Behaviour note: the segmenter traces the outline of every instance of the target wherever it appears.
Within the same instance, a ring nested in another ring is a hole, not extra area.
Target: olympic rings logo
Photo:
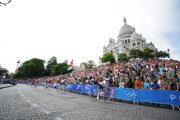
[[[126,96],[132,98],[136,98],[138,95],[138,93],[134,91],[126,91],[125,94]]]

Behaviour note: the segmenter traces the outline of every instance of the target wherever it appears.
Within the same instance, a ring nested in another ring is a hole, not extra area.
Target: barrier
[[[64,88],[67,90],[69,90],[82,93],[92,94],[93,95],[97,95],[98,90],[98,86],[91,85],[77,84],[69,84]],[[107,96],[111,98],[114,98],[114,88],[109,88],[111,89],[106,91],[108,92],[104,95],[107,97]],[[100,93],[104,92],[102,90],[101,89]]]
[[[131,89],[125,88],[127,89],[118,88],[114,88],[114,97],[119,99],[130,100],[141,102],[156,103],[160,104],[175,105],[180,106],[180,91],[163,90],[151,90],[135,89]]]
[[[77,84],[66,84],[68,85],[64,88],[67,90],[69,90],[77,92],[85,93],[92,94],[96,95],[97,93],[98,87],[96,86],[91,85]]]
[[[141,102],[155,103],[162,104],[173,105],[180,106],[180,91],[164,90],[148,90],[140,89],[120,88],[110,88],[111,90],[108,96],[110,96],[112,98],[122,99],[125,100],[129,100]],[[98,87],[96,86],[91,85],[77,84],[69,84],[64,88],[67,90],[69,90],[77,92],[92,94],[96,95]]]

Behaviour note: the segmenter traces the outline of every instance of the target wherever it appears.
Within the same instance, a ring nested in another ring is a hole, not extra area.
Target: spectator
[[[143,89],[150,89],[150,83],[148,79],[145,79],[145,82],[143,84]]]
[[[122,76],[120,79],[119,88],[124,88],[125,86],[124,78]]]
[[[129,88],[133,88],[134,83],[133,82],[131,78],[130,77],[127,87]]]
[[[160,89],[160,85],[156,82],[158,81],[154,81],[152,85],[151,84],[151,89],[155,90],[159,90]]]
[[[161,88],[161,90],[170,90],[170,87],[169,80],[165,78],[160,77],[159,79],[161,80],[160,86]]]
[[[141,84],[140,77],[137,76],[134,82],[134,88],[136,89],[140,89],[141,88]]]
[[[170,90],[178,90],[179,89],[177,85],[178,83],[177,78],[176,80],[174,76],[172,76],[170,80]]]

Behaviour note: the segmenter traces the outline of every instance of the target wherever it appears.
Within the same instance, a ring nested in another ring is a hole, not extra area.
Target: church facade
[[[124,25],[120,28],[119,33],[117,38],[117,42],[116,43],[115,39],[109,38],[109,43],[108,45],[103,47],[103,54],[107,52],[112,52],[117,60],[118,54],[123,53],[127,53],[125,54],[129,55],[129,51],[133,48],[142,50],[147,47],[153,50],[157,50],[156,49],[153,43],[152,42],[148,43],[147,43],[145,38],[140,34],[136,33],[135,27],[133,27],[127,24],[127,22],[126,18],[123,19]]]

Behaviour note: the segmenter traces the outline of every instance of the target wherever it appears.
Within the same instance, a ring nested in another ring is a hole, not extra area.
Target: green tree
[[[89,60],[86,64],[85,63],[86,69],[90,69],[94,67],[95,66],[96,66],[93,60]]]
[[[4,76],[7,77],[9,73],[9,71],[7,69],[0,66],[0,76]]]
[[[163,52],[162,57],[164,58],[168,57],[169,59],[170,57],[169,53],[168,53],[164,51]]]
[[[115,63],[116,61],[114,55],[110,52],[105,53],[102,57],[101,60],[104,64],[106,62]]]
[[[143,53],[143,58],[147,59],[155,57],[153,55],[153,53],[154,51],[152,49],[148,48],[144,48]]]
[[[54,68],[58,63],[57,62],[57,58],[53,56],[52,59],[51,57],[47,63],[46,68],[46,75],[54,75],[55,73]]]
[[[128,58],[126,54],[124,53],[122,53],[118,55],[118,59],[119,63],[121,61],[128,61]]]
[[[45,68],[44,65],[45,61],[41,59],[35,58],[33,58],[29,60],[24,62],[18,69],[16,74],[15,76],[19,78],[28,77],[30,78],[43,76],[45,72]]]
[[[153,54],[153,56],[159,59],[161,56],[162,51],[155,51]]]
[[[154,53],[154,57],[159,58],[164,58],[168,57],[169,58],[170,57],[169,53],[168,53],[164,51],[155,51]]]
[[[52,69],[53,69],[53,75],[55,75],[64,74],[68,72],[67,69],[69,67],[67,63],[63,62],[64,63],[59,63],[55,65],[54,65]]]
[[[137,49],[133,49],[135,48],[131,49],[129,54],[130,58],[142,58],[143,56],[143,52],[141,50]]]

